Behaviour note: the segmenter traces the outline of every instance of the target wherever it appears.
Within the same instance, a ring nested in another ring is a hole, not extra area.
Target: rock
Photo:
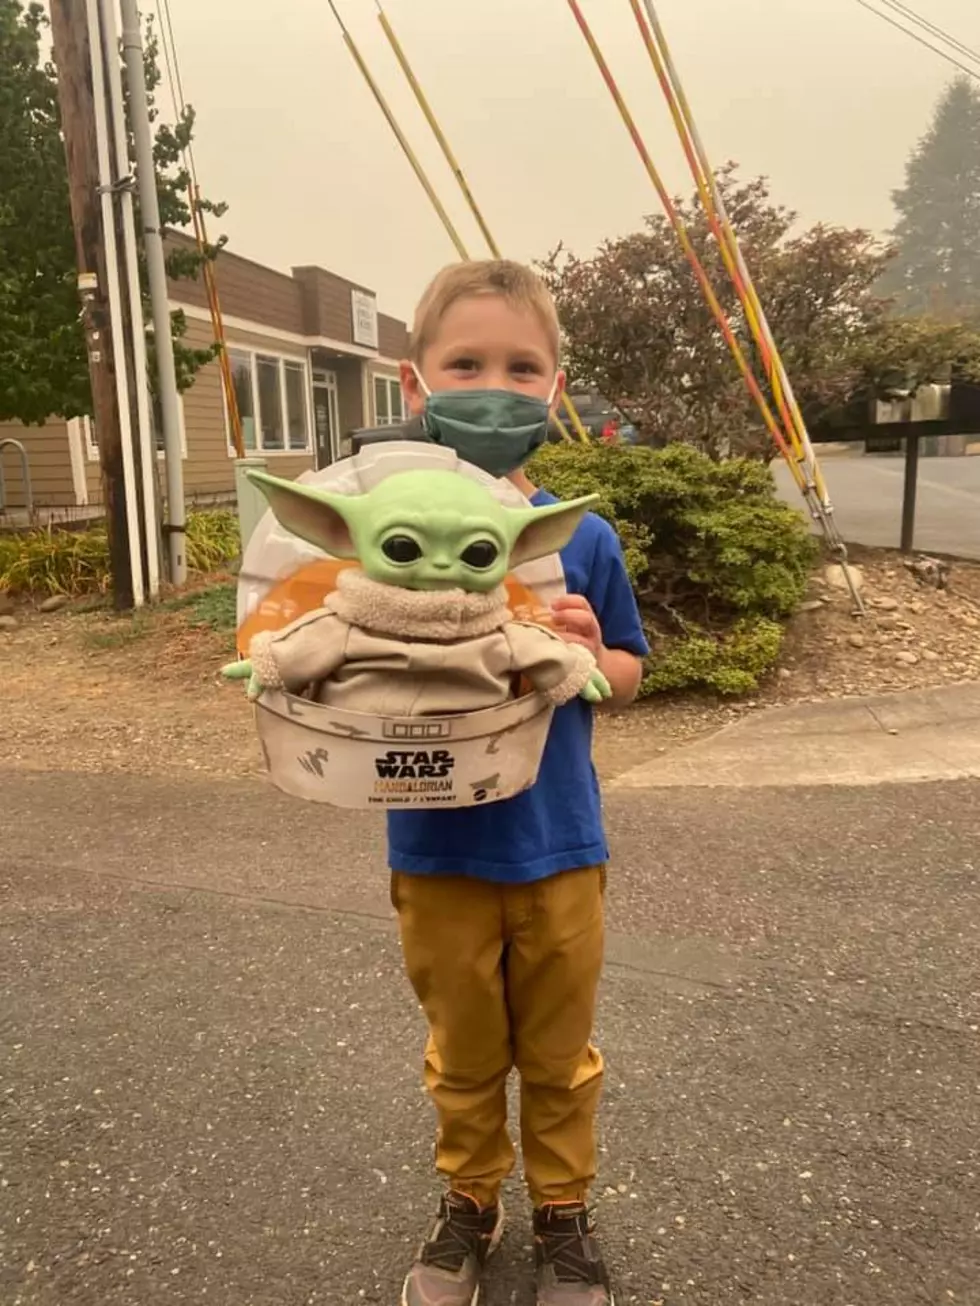
[[[873,606],[880,611],[889,612],[897,611],[901,606],[898,600],[890,596],[880,596],[873,600]]]
[[[0,591],[0,616],[13,616],[15,609],[13,599],[7,591]]]
[[[779,669],[778,674],[779,679],[784,680],[791,679],[793,672],[787,668],[784,667]]]
[[[843,565],[835,564],[825,569],[824,578],[828,586],[837,590],[848,590],[848,572],[856,590],[860,592],[864,584],[864,577],[860,567],[849,565],[846,572]]]
[[[912,574],[918,583],[930,586],[940,591],[947,587],[951,570],[950,564],[938,559],[923,557],[913,560],[906,560],[904,565]]]
[[[924,650],[922,654],[923,659],[928,662],[936,662],[940,660],[940,655],[932,650]]]
[[[18,621],[12,616],[3,614],[0,618],[0,631],[12,631],[18,628]]]
[[[961,618],[962,625],[969,629],[980,629],[980,619],[970,615],[966,615]]]
[[[822,600],[811,600],[801,603],[798,609],[798,613],[812,613],[820,610],[825,606]]]
[[[918,655],[908,650],[904,650],[895,654],[895,660],[899,665],[910,666],[918,665],[920,659]]]
[[[57,612],[66,606],[69,601],[68,597],[64,595],[52,595],[43,601],[40,606],[40,612],[47,614]]]
[[[914,600],[906,603],[906,607],[909,612],[915,615],[920,615],[927,610],[924,602],[920,600]]]
[[[853,648],[858,649],[862,649],[866,647],[866,640],[864,635],[858,634],[853,634],[848,637],[848,644]]]

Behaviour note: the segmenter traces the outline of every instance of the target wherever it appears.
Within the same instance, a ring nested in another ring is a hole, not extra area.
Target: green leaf
[[[74,417],[92,412],[87,353],[79,315],[76,259],[55,70],[45,59],[47,17],[41,4],[0,0],[0,420],[39,424],[54,416]],[[194,114],[190,107],[174,126],[160,122],[154,95],[161,82],[158,40],[151,20],[146,29],[146,78],[156,130],[155,147],[161,212],[165,226],[187,227],[192,217],[182,151],[193,139]],[[187,325],[174,315],[179,387],[187,389],[198,370],[215,356],[215,350],[190,350],[180,342]],[[202,255],[195,249],[170,258],[171,277],[198,277],[203,262],[214,258],[225,242],[222,237]],[[141,251],[140,268],[147,322],[150,318],[145,262]],[[225,206],[202,199],[201,208],[217,217],[225,211]],[[150,359],[150,382],[155,385],[155,367]]]

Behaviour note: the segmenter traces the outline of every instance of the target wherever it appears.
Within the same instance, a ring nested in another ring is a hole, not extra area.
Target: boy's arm
[[[612,697],[606,700],[604,706],[611,708],[625,707],[635,700],[643,674],[643,658],[627,649],[609,647],[605,644],[600,620],[588,599],[580,595],[567,595],[555,602],[552,609],[565,642],[581,645],[592,653],[600,669],[608,681],[612,690]]]
[[[612,687],[613,697],[603,705],[612,708],[625,707],[635,699],[643,677],[643,660],[650,652],[641,617],[617,536],[611,527],[605,526],[599,535],[583,594],[570,594],[556,601],[553,608],[558,629],[569,642],[580,643],[594,653],[600,668]]]
[[[624,649],[610,649],[603,646],[598,659],[598,666],[608,680],[613,692],[611,698],[605,702],[604,706],[611,708],[625,707],[634,701],[638,693],[643,675],[643,659]]]

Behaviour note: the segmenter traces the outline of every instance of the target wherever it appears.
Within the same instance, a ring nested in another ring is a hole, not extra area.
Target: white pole
[[[147,555],[148,590],[152,601],[160,598],[160,566],[156,518],[156,489],[154,471],[156,451],[149,397],[149,378],[132,188],[121,190],[125,262],[133,332],[134,370],[137,388],[136,396],[141,454],[141,474],[143,493],[143,516]],[[119,181],[131,175],[125,114],[117,21],[113,0],[99,0],[104,42],[103,50],[115,141],[116,175]]]
[[[141,533],[137,507],[129,391],[126,363],[126,344],[121,312],[120,274],[115,233],[112,179],[105,95],[105,75],[97,0],[85,0],[91,52],[95,121],[111,325],[119,411],[127,522],[134,604],[137,608],[143,606],[145,598],[140,540]]]
[[[168,287],[153,155],[153,142],[146,88],[138,0],[122,0],[122,36],[131,118],[130,125],[134,139],[145,252],[147,263],[158,372],[158,387],[161,403],[167,479],[167,530],[171,583],[180,585],[186,582],[186,525],[179,404],[174,356]]]

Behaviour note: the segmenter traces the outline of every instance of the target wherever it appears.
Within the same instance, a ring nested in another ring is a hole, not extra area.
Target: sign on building
[[[379,344],[378,327],[378,316],[376,300],[372,294],[354,289],[352,293],[353,340],[355,344],[376,350]]]

